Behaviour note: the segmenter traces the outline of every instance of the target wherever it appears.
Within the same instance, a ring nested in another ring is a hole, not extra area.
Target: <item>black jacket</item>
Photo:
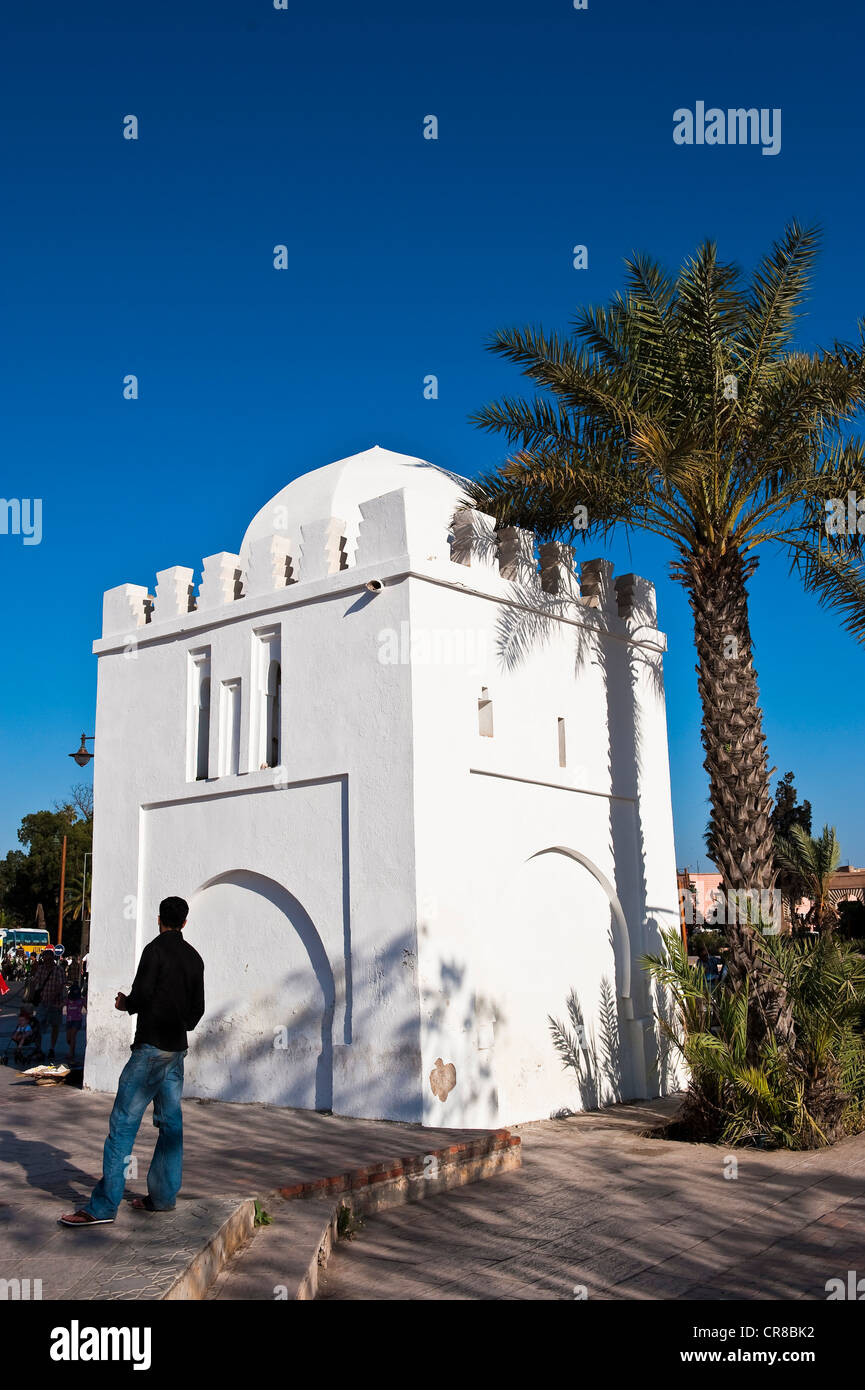
[[[204,1013],[204,968],[202,958],[183,938],[182,931],[174,929],[160,932],[142,951],[136,975],[126,1003],[127,1012],[139,1015],[133,1048],[148,1043],[164,1051],[185,1051],[188,1045],[186,1031],[194,1029]]]

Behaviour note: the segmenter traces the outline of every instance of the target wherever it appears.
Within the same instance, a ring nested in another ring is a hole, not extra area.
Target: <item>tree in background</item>
[[[775,804],[770,818],[775,839],[789,839],[794,826],[798,825],[809,836],[812,824],[811,803],[806,800],[799,805],[794,780],[794,774],[791,770],[777,782],[774,799]],[[775,866],[777,873],[776,886],[789,904],[790,921],[793,922],[796,904],[806,893],[803,881],[783,865],[776,851]]]
[[[802,884],[802,896],[808,897],[812,902],[804,920],[820,933],[829,935],[837,925],[838,915],[829,896],[831,882],[840,861],[841,851],[834,827],[824,826],[821,836],[814,838],[798,824],[793,824],[788,838],[779,837],[775,843],[775,851],[779,864],[794,880]]]
[[[92,879],[89,869],[85,877],[83,865],[81,871],[69,878],[67,873],[64,915],[64,938],[70,954],[77,954],[86,947],[82,947],[85,923],[89,922],[91,915],[90,901]]]
[[[92,822],[93,816],[93,788],[92,783],[79,783],[73,785],[70,790],[68,803],[55,803],[55,810],[67,809],[70,805],[76,810],[81,819]]]
[[[17,837],[24,848],[10,851],[0,862],[0,906],[14,924],[25,928],[35,924],[38,904],[43,904],[48,928],[54,938],[58,919],[63,835],[67,835],[67,878],[73,882],[79,875],[79,900],[85,853],[92,850],[92,799],[89,786],[83,784],[72,788],[68,801],[57,804],[53,810],[42,810],[23,816]],[[72,952],[80,935],[80,925],[70,923],[70,935],[65,943]]]
[[[799,805],[794,780],[794,774],[791,770],[777,782],[771,821],[776,834],[785,838],[789,837],[793,825],[800,825],[807,834],[811,833],[812,817],[811,803],[806,800]]]

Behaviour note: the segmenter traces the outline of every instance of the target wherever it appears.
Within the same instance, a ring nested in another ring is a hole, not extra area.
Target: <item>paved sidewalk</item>
[[[572,1300],[577,1297],[618,1300],[794,1300],[827,1298],[825,1283],[852,1270],[865,1278],[865,1133],[825,1151],[801,1154],[728,1151],[640,1137],[672,1106],[669,1100],[511,1129],[522,1138],[523,1170],[369,1218],[357,1237],[338,1245],[319,1283],[319,1300]],[[737,1161],[738,1177],[727,1178],[731,1155]]]
[[[173,1260],[172,1277],[180,1271],[190,1242],[211,1230],[216,1233],[228,1210],[249,1196],[265,1198],[278,1187],[418,1153],[477,1136],[478,1131],[425,1129],[420,1126],[348,1119],[277,1107],[184,1100],[184,1183],[176,1214],[149,1217],[122,1207],[115,1224],[82,1231],[57,1226],[57,1216],[84,1203],[100,1174],[102,1153],[113,1096],[83,1091],[72,1086],[38,1087],[9,1067],[0,1067],[0,1279],[42,1279],[42,1299],[160,1297],[168,1275],[153,1275],[161,1260]],[[126,1195],[146,1193],[146,1172],[156,1137],[148,1110],[133,1151],[138,1173],[131,1177]],[[6,996],[0,1006],[0,1048],[12,1030],[19,1000]]]

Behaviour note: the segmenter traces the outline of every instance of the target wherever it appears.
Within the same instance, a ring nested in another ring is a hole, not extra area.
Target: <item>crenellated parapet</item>
[[[613,580],[613,563],[602,559],[585,560],[581,567],[581,591],[582,601],[585,606],[605,612],[618,611]]]
[[[195,610],[195,594],[192,569],[180,566],[175,566],[157,573],[157,580],[153,621],[159,621],[180,617]]]
[[[498,565],[498,539],[494,518],[467,506],[457,510],[454,515],[451,528],[452,538],[450,549],[450,557],[453,562],[470,568],[493,571]]]
[[[300,529],[300,555],[299,578],[301,582],[325,579],[349,567],[346,549],[346,524],[344,520],[333,518],[324,518],[303,524]]]
[[[639,576],[631,574],[614,578],[614,567],[610,561],[600,558],[583,561],[578,574],[573,547],[557,541],[536,542],[534,532],[518,527],[496,528],[495,519],[468,506],[455,512],[452,528],[451,561],[474,570],[477,575],[494,574],[516,586],[517,597],[530,598],[532,589],[536,589],[539,597],[546,596],[596,612],[599,616],[612,617],[650,627],[656,626],[655,586]]]
[[[619,615],[623,618],[651,628],[657,628],[657,612],[655,586],[649,581],[635,574],[627,574],[617,578],[615,582]]]
[[[296,549],[289,538],[275,534],[254,541],[250,547],[249,559],[242,576],[243,595],[249,597],[259,597],[270,594],[294,582],[293,568],[298,558]]]
[[[238,555],[225,552],[220,552],[204,560],[202,581],[199,590],[196,606],[197,611],[215,608],[220,608],[240,597],[242,593],[242,584],[240,560]]]
[[[535,540],[534,533],[517,527],[509,527],[499,530],[498,535],[499,569],[502,577],[515,583],[524,585],[537,583],[538,569],[535,554]]]
[[[654,585],[634,574],[615,577],[612,564],[603,558],[584,560],[578,570],[573,548],[558,541],[538,542],[532,530],[512,526],[497,528],[494,518],[466,505],[447,511],[431,509],[425,498],[404,487],[360,503],[354,529],[341,518],[332,516],[301,522],[289,536],[285,530],[251,538],[241,554],[219,552],[206,558],[197,594],[191,568],[176,566],[159,572],[153,599],[144,586],[124,584],[104,594],[103,636],[126,634],[148,624],[179,620],[192,613],[214,615],[241,601],[265,601],[290,587],[293,598],[304,585],[340,579],[355,569],[367,572],[404,562],[406,569],[434,566],[439,577],[450,572],[452,581],[521,603],[535,603],[548,610],[552,599],[568,608],[595,613],[598,620],[623,620],[635,626],[656,627]],[[351,548],[345,537],[355,534],[357,543]]]
[[[144,626],[149,621],[153,603],[146,586],[127,584],[123,584],[105,592],[103,596],[103,618],[102,629],[103,635],[129,634]]]
[[[581,602],[581,589],[575,566],[573,548],[558,542],[544,542],[539,547],[541,589],[545,593],[566,600],[571,600],[577,603]]]

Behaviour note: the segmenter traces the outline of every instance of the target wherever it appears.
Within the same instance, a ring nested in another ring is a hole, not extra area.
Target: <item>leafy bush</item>
[[[771,1031],[757,1043],[748,1027],[749,982],[736,986],[727,979],[711,988],[700,965],[690,966],[678,931],[664,932],[664,954],[645,957],[643,963],[659,986],[672,992],[678,1011],[672,1022],[659,1017],[658,1024],[684,1059],[691,1078],[683,1109],[667,1134],[696,1141],[802,1149],[821,1146],[865,1127],[865,959],[837,938],[826,936],[800,941],[758,935],[759,951],[771,955],[787,989],[793,1012],[794,1032],[792,1044],[783,1046]]]
[[[727,946],[727,939],[723,931],[713,928],[702,928],[695,925],[688,930],[688,945],[690,954],[696,954],[699,949],[704,946],[711,955],[718,955],[722,948]]]

